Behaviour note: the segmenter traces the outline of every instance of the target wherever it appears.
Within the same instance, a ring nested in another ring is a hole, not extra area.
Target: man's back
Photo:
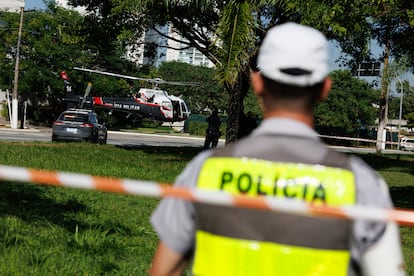
[[[219,116],[215,115],[210,115],[206,120],[208,123],[208,130],[219,130],[221,124],[221,120]]]
[[[197,187],[203,189],[212,189],[221,190],[234,194],[257,196],[275,196],[290,199],[304,200],[318,204],[355,203],[355,188],[347,157],[328,149],[317,137],[315,132],[292,120],[267,120],[254,134],[226,147],[216,149],[210,158],[206,160],[200,172]],[[225,262],[246,260],[237,266],[231,266],[235,270],[243,269],[257,274],[300,275],[305,271],[310,272],[317,268],[311,266],[323,266],[327,274],[321,270],[319,275],[331,275],[333,269],[340,271],[335,275],[345,275],[350,261],[349,249],[352,229],[351,222],[342,220],[297,216],[288,214],[196,204],[198,226],[201,230],[197,243],[198,249],[195,262],[195,273],[207,270],[213,274],[220,272],[211,270],[215,267],[223,268],[219,256],[226,255]],[[253,264],[263,258],[264,251],[259,250],[266,245],[272,253],[274,261],[257,267]],[[215,244],[221,253],[204,255],[212,251]],[[343,197],[336,197],[339,191],[351,193]],[[257,248],[252,251],[248,241],[253,241]],[[220,244],[220,236],[230,238],[224,243]],[[229,275],[241,275],[236,271],[227,271]],[[201,263],[198,260],[209,260],[209,265]],[[319,248],[316,252],[307,248]],[[241,246],[238,250],[234,250],[235,246]],[[303,257],[309,261],[304,264]],[[231,244],[229,248],[224,245]]]

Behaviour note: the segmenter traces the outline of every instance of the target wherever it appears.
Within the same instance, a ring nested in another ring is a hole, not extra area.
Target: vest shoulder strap
[[[326,153],[319,162],[319,164],[331,167],[336,167],[350,170],[349,158],[346,154],[338,152],[332,149],[325,145],[326,149]],[[220,148],[216,148],[211,156],[214,157],[228,157],[235,156],[236,146],[237,148],[238,143],[236,142],[227,145],[226,147]],[[292,138],[301,139],[306,139],[308,138],[297,136],[292,136]],[[288,136],[286,135],[273,135],[268,136]],[[317,141],[318,144],[322,142]]]

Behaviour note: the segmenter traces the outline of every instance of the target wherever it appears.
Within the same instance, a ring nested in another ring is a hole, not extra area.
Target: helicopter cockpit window
[[[187,108],[185,104],[182,102],[181,103],[181,108],[182,112],[187,112]]]
[[[151,102],[150,103],[154,102],[155,95],[151,95],[153,96],[149,96],[147,99],[147,102]]]

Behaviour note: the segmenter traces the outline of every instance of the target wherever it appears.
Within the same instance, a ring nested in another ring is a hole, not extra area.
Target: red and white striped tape
[[[169,184],[146,181],[95,176],[63,172],[58,172],[7,166],[0,166],[0,179],[9,181],[28,182],[47,185],[87,189],[108,192],[154,197],[174,197],[196,202],[236,207],[251,208],[310,216],[324,216],[337,218],[358,220],[360,219],[381,222],[393,221],[401,225],[414,226],[414,211],[397,209],[384,209],[362,206],[355,206],[333,207],[318,205],[314,205],[301,201],[269,197],[259,197],[235,196],[224,192],[214,191],[208,191],[197,189],[192,189],[181,187],[175,187]]]

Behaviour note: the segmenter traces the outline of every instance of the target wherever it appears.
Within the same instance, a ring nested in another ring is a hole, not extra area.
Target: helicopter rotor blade
[[[166,81],[162,81],[161,84],[167,84],[181,86],[195,86],[199,84],[196,82],[182,82]]]
[[[126,75],[119,74],[103,71],[96,70],[84,68],[77,67],[73,67],[74,70],[84,71],[87,72],[94,73],[111,76],[116,77],[124,78],[134,80],[139,80],[148,81],[148,79],[144,78],[135,77]]]
[[[156,85],[163,84],[175,85],[190,86],[194,86],[199,84],[196,82],[184,82],[170,81],[166,81],[162,79],[158,78],[154,78],[152,79],[148,79],[148,82],[155,83]]]
[[[78,70],[87,72],[100,74],[110,76],[123,78],[133,80],[139,80],[144,81],[155,84],[157,87],[157,85],[166,84],[174,85],[189,86],[194,86],[199,84],[196,82],[184,82],[166,81],[159,78],[151,78],[153,79],[135,77],[133,76],[125,75],[114,73],[109,72],[90,69],[77,67],[73,67],[74,70]]]

